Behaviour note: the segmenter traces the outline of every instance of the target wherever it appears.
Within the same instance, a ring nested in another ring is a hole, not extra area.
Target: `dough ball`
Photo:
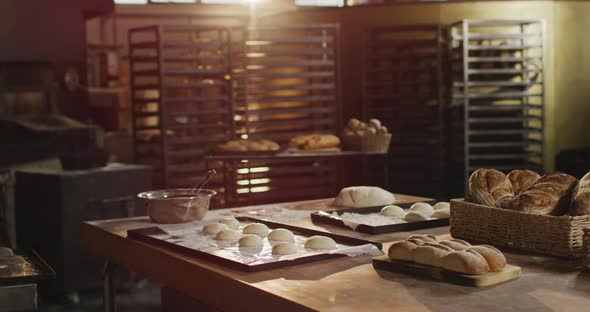
[[[278,229],[273,230],[268,234],[268,238],[269,240],[278,241],[289,241],[294,240],[294,236],[292,232],[289,230],[280,228]]]
[[[390,205],[383,207],[380,213],[381,215],[388,216],[399,217],[404,216],[406,212],[405,211],[404,209],[398,206],[394,205]]]
[[[342,189],[332,204],[336,206],[352,207],[356,208],[361,207],[371,207],[389,205],[396,201],[393,194],[385,190],[378,187],[366,186],[353,186]]]
[[[285,255],[296,254],[298,251],[297,247],[292,243],[282,242],[280,242],[273,246],[272,251],[273,254]]]
[[[428,216],[420,212],[414,211],[410,211],[404,216],[404,220],[409,222],[424,221],[428,220],[429,218]]]
[[[261,237],[266,237],[269,233],[269,229],[265,224],[259,223],[251,223],[247,225],[246,225],[241,233],[246,234],[253,234],[257,235]]]
[[[332,249],[336,248],[336,243],[332,238],[324,236],[320,236],[316,235],[309,238],[305,241],[304,246],[305,248],[314,249]]]
[[[230,228],[226,225],[221,223],[210,223],[212,224],[208,224],[203,227],[202,232],[206,235],[215,235],[222,231],[222,230],[226,230]]]
[[[349,120],[347,124],[348,128],[350,128],[352,130],[358,129],[360,122],[358,119],[354,118],[353,118]]]
[[[234,230],[230,229],[226,229],[219,232],[216,236],[216,240],[229,241],[238,241],[240,237],[240,233]]]
[[[369,126],[370,126],[376,129],[380,128],[381,126],[382,125],[380,120],[374,118],[369,120]]]
[[[377,134],[377,130],[374,128],[368,128],[367,131],[368,134],[371,135],[375,135]]]
[[[445,209],[450,210],[450,204],[447,202],[437,202],[433,207],[434,210],[443,210]]]
[[[440,210],[435,210],[435,211],[432,216],[434,218],[449,218],[450,216],[450,210],[446,209],[442,209]]]
[[[383,126],[382,126],[377,129],[377,134],[379,134],[384,135],[388,133],[388,131],[387,127]]]
[[[410,208],[409,211],[414,212],[419,212],[429,217],[434,213],[434,210],[432,206],[426,203],[420,202],[416,202],[418,203],[414,203]]]
[[[261,238],[259,236],[252,234],[248,234],[243,236],[239,239],[239,246],[242,247],[258,247],[262,246],[263,242]]]
[[[239,228],[239,221],[234,218],[228,217],[220,220],[217,222],[227,225],[230,229],[234,230],[238,230]]]
[[[5,247],[0,247],[0,256],[13,256],[14,254],[12,250],[12,249]]]

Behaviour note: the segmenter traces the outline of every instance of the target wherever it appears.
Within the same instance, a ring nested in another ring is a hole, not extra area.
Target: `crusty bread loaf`
[[[570,208],[570,214],[574,216],[590,214],[590,171],[579,181],[572,194],[572,200]]]
[[[471,250],[476,252],[483,256],[486,260],[489,266],[490,272],[497,272],[503,270],[507,263],[506,259],[502,252],[492,246],[488,245],[480,245],[476,246],[473,246],[466,250]]]
[[[475,203],[490,206],[499,206],[498,202],[505,200],[508,197],[515,196],[510,181],[506,175],[499,171],[492,169],[478,169],[470,175],[469,184],[469,192],[467,199]]]
[[[416,247],[413,251],[413,259],[415,263],[433,266],[437,267],[441,267],[441,259],[449,253],[455,250],[447,246],[436,243],[423,243],[425,244]]]
[[[485,258],[480,254],[475,251],[471,250],[464,251],[457,251],[451,252],[441,259],[441,263],[443,268],[447,270],[466,274],[479,275],[488,273],[490,269],[488,264]]]
[[[535,183],[524,190],[512,201],[511,208],[515,210],[535,214],[559,215],[564,213],[567,209],[569,205],[572,191],[577,183],[577,179],[567,174],[559,172],[553,172],[545,175]]]
[[[461,251],[466,250],[471,247],[471,244],[463,240],[455,239],[451,239],[453,240],[445,240],[438,242],[441,244],[451,248],[456,251]]]
[[[417,248],[420,245],[409,241],[400,241],[392,244],[388,251],[388,257],[393,260],[413,261],[413,250]]]
[[[530,170],[521,170],[512,170],[507,176],[510,181],[513,188],[515,194],[519,193],[523,190],[532,185],[538,180],[542,177],[535,172]]]

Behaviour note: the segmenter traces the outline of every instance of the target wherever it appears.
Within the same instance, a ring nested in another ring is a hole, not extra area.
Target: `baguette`
[[[487,274],[490,270],[489,266],[485,258],[480,254],[473,250],[467,250],[465,251],[457,251],[451,252],[441,259],[441,263],[443,268],[447,270],[466,274],[477,275]]]
[[[486,260],[488,264],[490,272],[495,272],[502,271],[506,265],[507,261],[504,255],[499,250],[492,246],[488,245],[480,245],[476,246],[473,246],[466,250],[471,250],[476,252],[483,256]]]

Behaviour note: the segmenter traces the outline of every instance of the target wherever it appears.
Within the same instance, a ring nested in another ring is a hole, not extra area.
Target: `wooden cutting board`
[[[387,256],[380,256],[373,259],[372,263],[375,269],[388,271],[405,273],[417,276],[427,277],[433,279],[465,286],[478,287],[483,287],[495,285],[516,279],[521,276],[521,268],[507,264],[503,271],[497,272],[493,272],[481,275],[469,275],[450,271],[439,268],[408,262],[392,260]]]

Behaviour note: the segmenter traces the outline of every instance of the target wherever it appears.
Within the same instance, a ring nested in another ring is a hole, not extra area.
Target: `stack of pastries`
[[[552,172],[541,176],[531,170],[513,170],[507,175],[497,170],[491,169],[479,169],[470,176],[469,183],[469,192],[466,197],[467,201],[479,204],[525,212],[533,214],[550,215],[583,215],[590,214],[590,173],[586,174],[579,182],[574,176],[559,172]]]
[[[439,241],[434,235],[412,235],[407,240],[397,242],[391,245],[388,251],[388,257],[393,260],[406,261],[412,262],[418,264],[436,267],[459,273],[474,275],[480,275],[492,272],[498,272],[503,270],[507,263],[506,259],[502,252],[490,245],[472,245],[465,241],[456,239],[446,240]]]

